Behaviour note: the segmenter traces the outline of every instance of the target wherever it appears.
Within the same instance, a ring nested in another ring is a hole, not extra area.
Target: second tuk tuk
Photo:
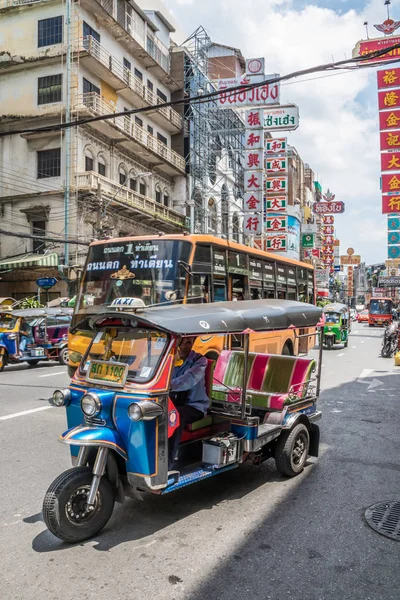
[[[237,467],[247,460],[257,465],[273,457],[279,472],[290,477],[301,473],[309,455],[318,457],[319,429],[316,422],[322,417],[316,406],[319,392],[321,362],[314,359],[249,352],[249,336],[254,332],[317,327],[322,315],[321,308],[294,301],[264,300],[132,309],[137,299],[126,298],[99,314],[90,318],[93,338],[68,389],[55,391],[51,402],[54,406],[65,406],[68,428],[60,437],[61,442],[69,445],[73,467],[58,476],[48,489],[43,502],[43,516],[48,529],[62,540],[73,543],[93,537],[107,524],[115,504],[140,491],[156,494],[166,494]],[[205,333],[224,336],[235,335],[242,338],[242,348],[222,350],[216,362],[209,359],[204,377],[210,403],[205,417],[183,428],[176,470],[168,471],[168,458],[171,439],[179,425],[179,412],[170,392],[172,374],[182,336],[201,336]]]
[[[68,361],[68,331],[72,316],[72,309],[66,308],[43,308],[37,309],[4,310],[0,312],[0,372],[9,364],[17,364],[26,362],[31,367],[35,366],[41,361],[57,361],[62,365],[66,365]],[[24,333],[29,340],[21,350],[21,344]],[[24,321],[28,325],[27,329],[29,336],[24,330]]]
[[[348,339],[351,328],[351,321],[349,309],[346,305],[339,303],[334,303],[325,306],[323,310],[325,317],[325,322],[323,336],[323,342],[327,349],[332,349],[335,344],[343,344],[345,348],[348,346]]]

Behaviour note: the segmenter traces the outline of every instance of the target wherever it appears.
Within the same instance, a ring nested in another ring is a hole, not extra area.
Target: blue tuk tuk
[[[310,358],[263,354],[249,352],[249,338],[253,332],[317,327],[322,315],[321,309],[312,305],[292,301],[262,300],[195,305],[185,305],[134,309],[134,301],[124,302],[119,303],[90,319],[94,337],[68,389],[54,391],[51,403],[55,406],[65,406],[68,428],[59,439],[70,446],[73,467],[56,478],[45,495],[43,506],[44,521],[51,532],[66,542],[77,542],[94,536],[106,525],[112,513],[115,501],[122,502],[137,489],[157,494],[166,494],[237,467],[246,460],[257,464],[274,457],[278,471],[287,476],[295,476],[303,470],[308,456],[318,456],[319,429],[316,423],[321,417],[316,405],[319,392],[321,362]],[[186,427],[181,438],[177,470],[168,471],[168,451],[172,436],[179,425],[179,414],[170,394],[171,376],[182,337],[212,335],[234,336],[243,342],[242,348],[222,350],[216,362],[209,360],[204,379],[210,403],[206,416]]]

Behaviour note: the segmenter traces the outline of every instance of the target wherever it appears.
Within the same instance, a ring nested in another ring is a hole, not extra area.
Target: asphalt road
[[[63,409],[48,408],[46,400],[54,388],[68,384],[66,369],[55,364],[29,369],[24,366],[10,367],[0,374],[0,438],[1,442],[0,529],[0,598],[32,600],[161,598],[168,600],[288,599],[303,600],[399,600],[400,594],[399,543],[379,535],[367,526],[364,519],[365,508],[379,501],[400,499],[399,422],[399,399],[400,367],[395,367],[392,360],[379,358],[382,330],[355,324],[348,349],[337,348],[324,354],[323,391],[319,405],[322,410],[320,458],[309,461],[303,473],[294,479],[286,479],[278,474],[272,460],[259,467],[248,465],[164,497],[149,496],[118,505],[107,528],[94,540],[73,546],[64,544],[47,532],[40,513],[44,493],[51,481],[61,472],[70,467],[68,449],[56,440],[65,427]]]

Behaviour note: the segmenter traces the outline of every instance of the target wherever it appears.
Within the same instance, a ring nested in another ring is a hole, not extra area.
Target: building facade
[[[0,35],[1,43],[0,95],[2,110],[0,148],[0,271],[2,295],[18,296],[36,293],[35,278],[50,268],[42,266],[41,255],[55,254],[53,269],[62,264],[66,279],[73,277],[69,267],[81,264],[89,241],[104,234],[114,236],[152,234],[160,231],[180,233],[191,226],[182,210],[185,200],[175,194],[186,177],[185,156],[173,148],[179,147],[175,140],[183,133],[183,118],[174,108],[146,109],[168,101],[179,92],[179,84],[171,77],[170,37],[174,30],[165,15],[158,10],[142,10],[133,2],[105,0],[82,0],[75,3],[37,0],[25,3],[0,0]],[[35,132],[38,127],[56,126],[68,120],[76,124],[71,128]],[[17,268],[17,262],[22,256],[35,269]],[[62,278],[53,293],[57,294],[66,287]],[[102,121],[95,118],[114,113],[119,115]],[[135,109],[144,109],[138,114],[122,114]]]

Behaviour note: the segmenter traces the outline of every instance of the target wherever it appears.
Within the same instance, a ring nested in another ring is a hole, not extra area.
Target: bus
[[[392,316],[393,302],[391,298],[387,297],[377,298],[379,297],[371,297],[369,304],[369,319],[368,317],[369,326],[371,327],[375,325],[389,325],[392,321]]]
[[[72,376],[88,346],[91,335],[88,325],[88,319],[108,306],[117,298],[140,298],[147,306],[159,304],[217,302],[231,300],[270,298],[287,299],[315,303],[315,285],[314,268],[309,264],[208,235],[194,235],[190,234],[170,235],[160,234],[156,236],[116,238],[91,243],[82,276],[69,335],[69,372]],[[251,336],[250,349],[254,352],[295,355],[309,349],[314,342],[314,338],[302,338],[300,343],[294,332],[289,330],[283,332],[271,332]],[[227,342],[224,336],[205,336],[198,341],[196,348],[211,358],[216,358]],[[241,347],[242,336],[236,336],[231,343],[236,347]]]

